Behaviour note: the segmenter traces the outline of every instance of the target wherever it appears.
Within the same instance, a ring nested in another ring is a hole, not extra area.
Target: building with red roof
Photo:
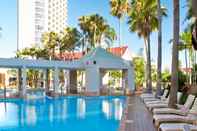
[[[126,60],[132,60],[132,59],[135,55],[130,52],[128,46],[124,46],[120,47],[116,47],[108,48],[106,50],[111,53],[122,58]],[[82,58],[84,54],[83,52],[64,52],[60,57],[60,53],[59,55],[58,53],[56,57],[60,60],[66,60],[64,61],[69,60],[76,60]]]

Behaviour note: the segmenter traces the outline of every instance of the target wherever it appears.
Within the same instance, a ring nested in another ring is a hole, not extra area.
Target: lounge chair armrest
[[[161,99],[163,97],[161,96],[157,96],[157,98]]]
[[[197,111],[194,110],[190,110],[188,113],[192,115],[196,115],[197,117]]]
[[[177,108],[179,109],[184,108],[184,105],[176,104]]]
[[[161,101],[166,101],[166,98],[162,97],[161,96]]]

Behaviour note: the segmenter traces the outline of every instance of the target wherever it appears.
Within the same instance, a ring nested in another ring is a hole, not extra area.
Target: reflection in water
[[[108,119],[112,117],[112,111],[111,107],[112,107],[110,102],[106,100],[103,100],[102,103],[102,110],[106,117]]]
[[[66,99],[64,100],[63,101],[62,107],[63,105],[62,112],[62,120],[65,120],[67,117],[67,100]]]
[[[70,130],[74,131],[85,130],[87,131],[92,130],[116,130],[118,126],[118,121],[121,119],[124,101],[124,100],[120,98],[102,97],[95,98],[95,97],[91,98],[81,97],[67,97],[69,98],[51,99],[39,100],[27,102],[26,100],[18,100],[7,102],[0,102],[0,130],[9,131],[21,131],[19,130],[28,131],[42,131],[42,129],[46,129],[47,131],[56,130],[63,131]],[[98,120],[99,124],[103,124],[102,128],[98,127]]]
[[[17,114],[18,110],[18,106],[16,104],[12,103],[6,103],[6,104],[2,102],[1,104],[0,102],[0,128],[4,126],[17,126],[18,124],[18,116]]]
[[[103,100],[102,103],[102,110],[106,117],[108,119],[112,118],[112,117],[116,119],[114,120],[121,120],[123,108],[123,104],[121,100],[119,99],[114,99],[114,104],[113,101]]]
[[[121,101],[119,100],[121,99],[116,98],[118,99],[114,99],[114,107],[115,105],[114,110],[114,115],[116,120],[121,120],[123,109],[123,105]]]
[[[50,104],[49,109],[49,121],[52,122],[53,122],[53,104]]]
[[[86,110],[86,104],[84,99],[80,98],[78,99],[77,100],[77,117],[80,118],[85,118]]]
[[[27,120],[26,121],[28,125],[35,125],[37,120],[36,110],[35,106],[27,106],[26,109],[26,118]]]

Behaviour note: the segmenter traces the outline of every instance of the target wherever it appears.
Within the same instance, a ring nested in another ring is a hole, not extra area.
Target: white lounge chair
[[[145,98],[155,98],[156,94],[156,92],[152,92],[154,93],[144,93],[140,95],[140,97],[143,101]],[[165,88],[163,94],[167,91],[165,90],[169,91],[166,89]]]
[[[141,100],[142,99],[152,97],[150,98],[155,97],[155,92],[151,93],[144,93],[140,95]]]
[[[153,104],[164,103],[168,103],[169,99],[169,95],[166,99],[163,99],[155,101],[149,101],[144,104],[148,105]],[[178,92],[177,97],[177,98],[178,104],[182,95],[182,92]]]
[[[170,114],[172,115],[158,115],[154,116],[154,123],[157,128],[161,123],[166,123],[173,122],[182,123],[186,122],[184,123],[188,123],[192,124],[196,122],[194,121],[197,121],[197,115],[191,114],[186,115],[188,116],[174,115]]]
[[[155,103],[146,105],[148,109],[152,111],[154,108],[167,108],[168,107],[169,97],[169,95],[167,99],[167,100],[163,102],[161,101],[158,103],[159,102]],[[177,99],[180,99],[182,93],[178,92],[177,95]]]
[[[153,120],[156,126],[158,127],[161,123],[172,122],[183,123],[183,122],[187,123],[191,123],[192,124],[197,121],[197,99],[196,99],[192,107],[189,111],[187,115],[185,116],[181,115],[167,114],[159,114],[153,115]]]
[[[177,105],[178,109],[168,108],[157,108],[153,109],[153,114],[172,114],[185,115],[187,114],[192,105],[193,104],[193,106],[196,105],[192,103],[194,102],[195,96],[193,95],[189,95],[184,105],[182,106],[179,105],[178,107]]]
[[[168,90],[164,90],[164,91],[163,95],[158,98],[154,97],[156,96],[152,97],[148,97],[143,99],[144,103],[148,102],[149,101],[157,101],[163,99],[161,100],[165,100],[167,96],[169,91]]]
[[[161,124],[159,128],[159,131],[197,131],[197,126],[195,125],[184,123],[163,123],[165,124]]]

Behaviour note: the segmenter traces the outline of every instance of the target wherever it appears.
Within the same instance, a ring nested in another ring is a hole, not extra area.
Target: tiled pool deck
[[[152,115],[147,109],[144,104],[140,99],[138,96],[130,96],[132,97],[127,97],[127,104],[125,109],[124,110],[123,116],[120,124],[120,128],[119,131],[156,131],[156,129],[153,124],[153,120]]]

